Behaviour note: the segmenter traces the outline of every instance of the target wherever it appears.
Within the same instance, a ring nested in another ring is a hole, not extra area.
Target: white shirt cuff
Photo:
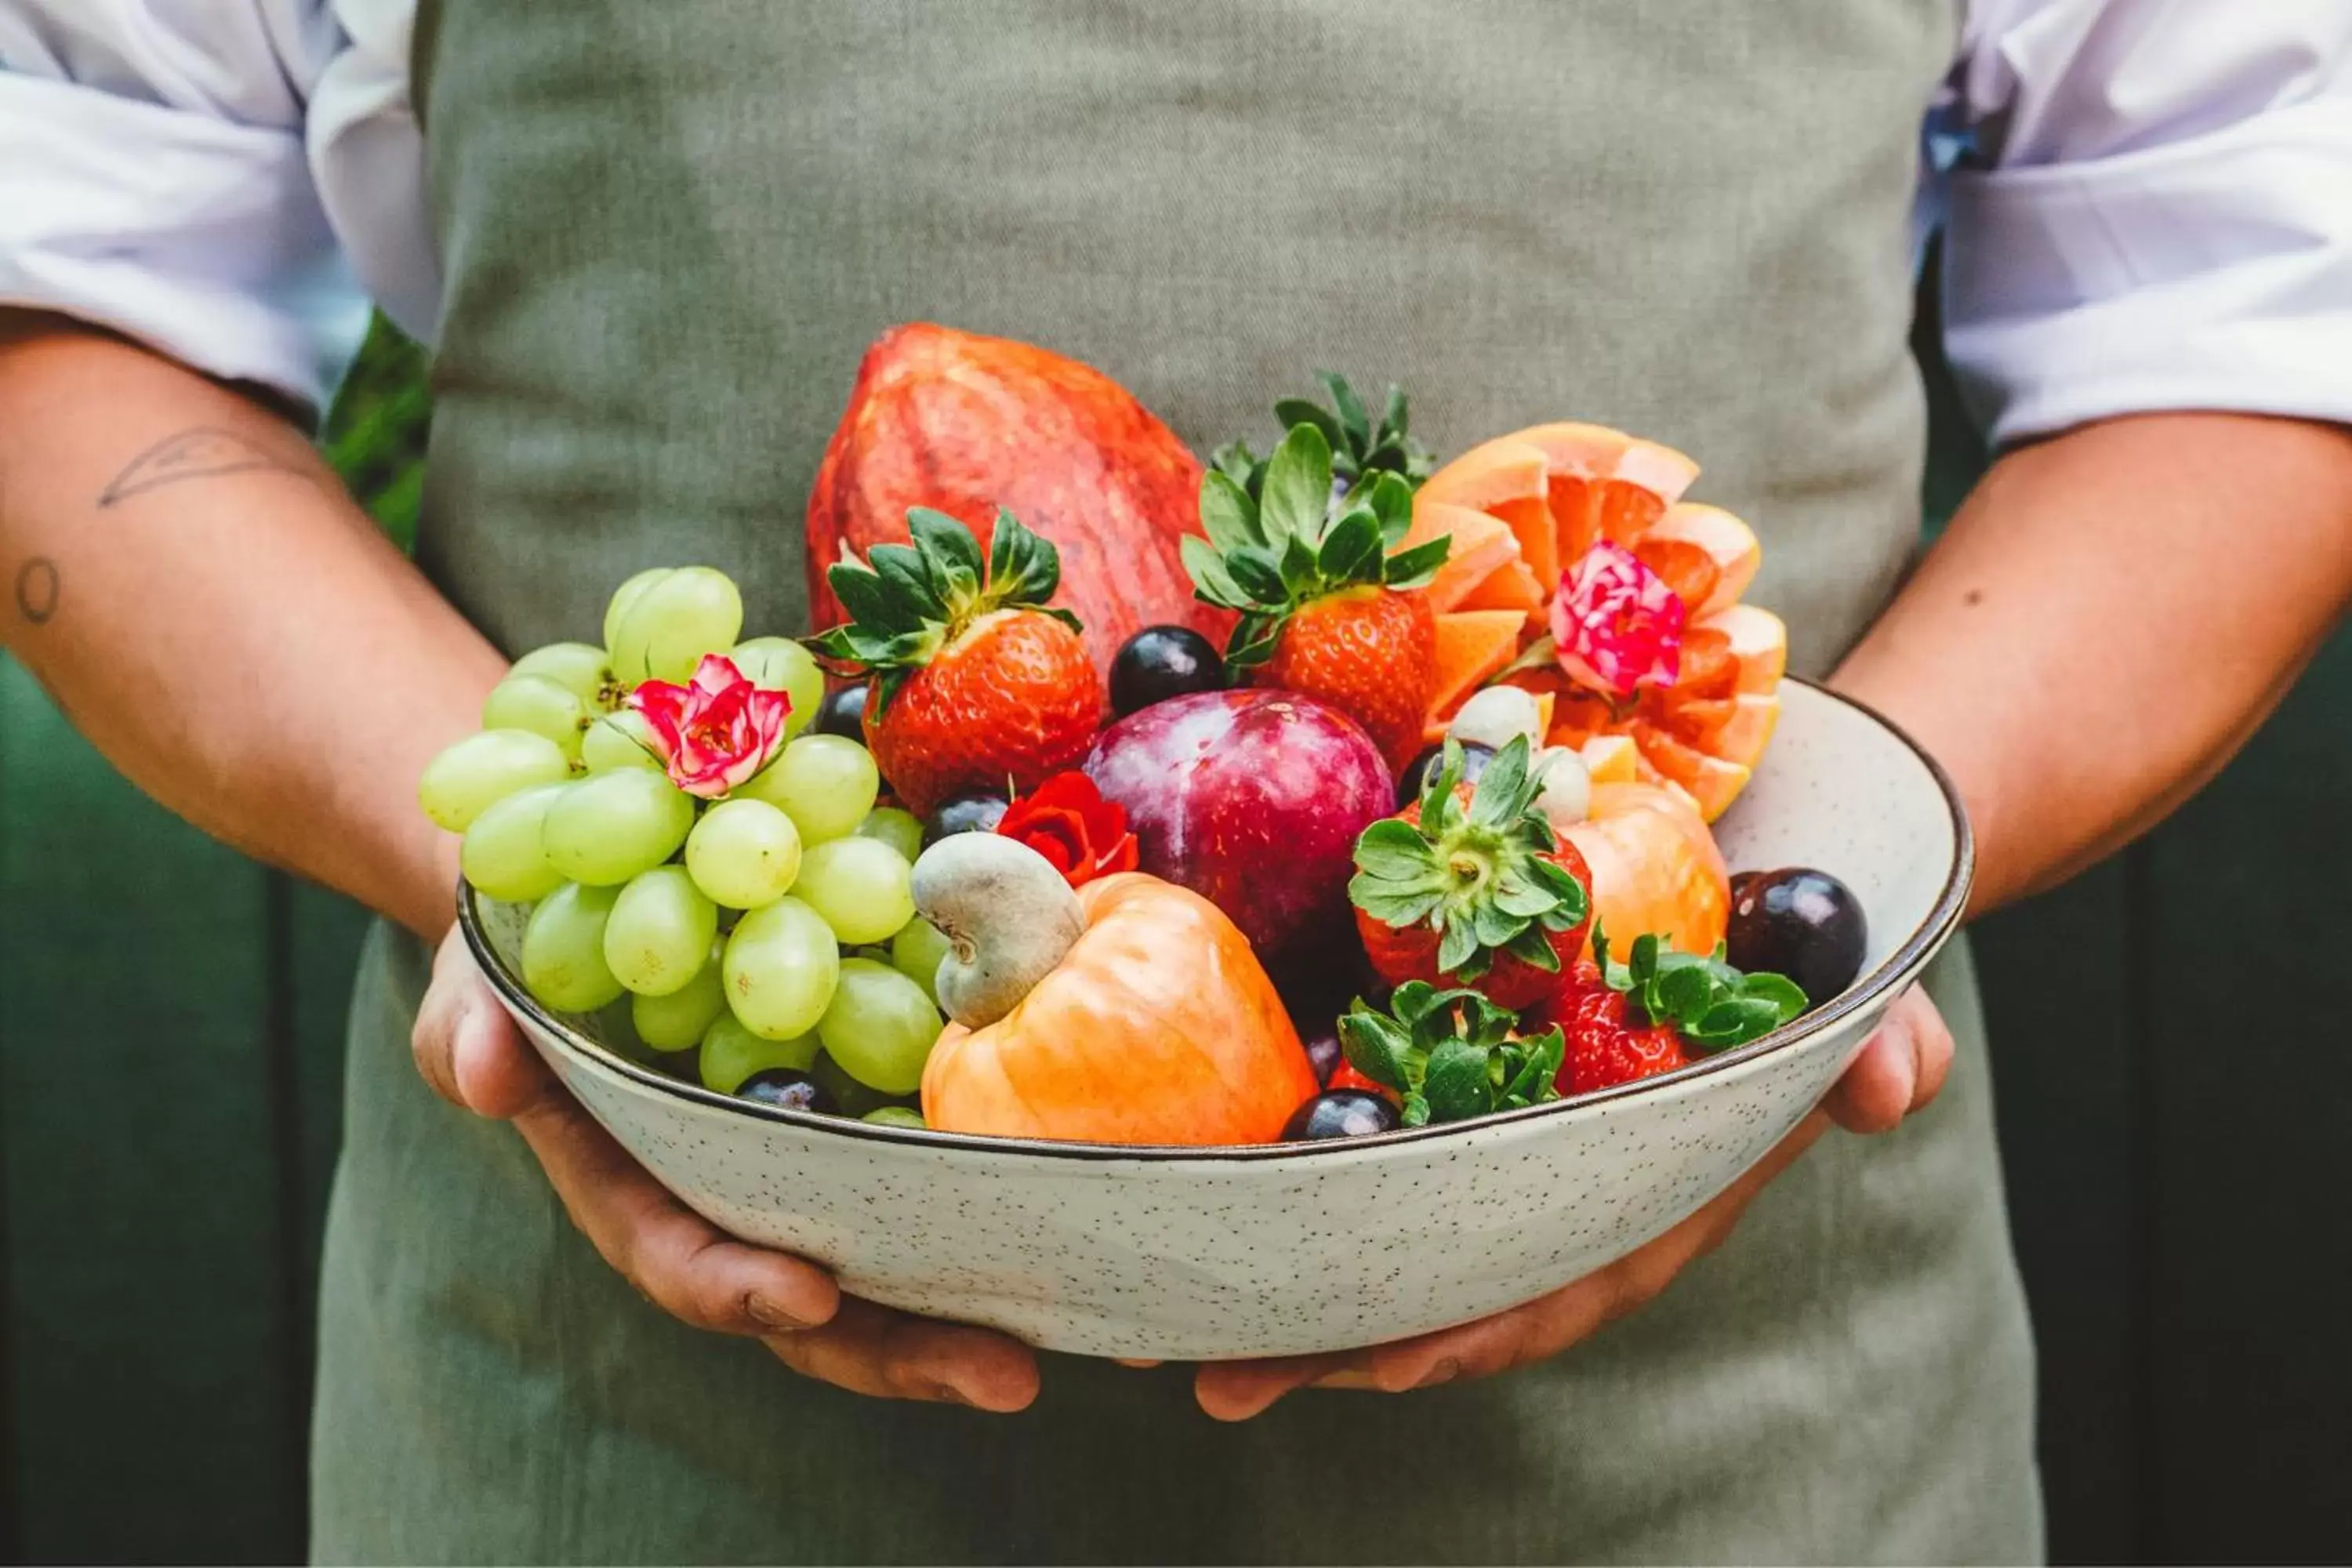
[[[115,330],[216,377],[261,384],[317,409],[341,377],[367,329],[369,304],[346,268],[319,204],[299,132],[247,125],[17,73],[0,72],[0,146],[9,150],[0,172],[0,303],[53,310]]]
[[[2332,97],[2276,109],[2194,138],[2079,163],[1956,171],[1950,184],[1945,276],[1947,346],[1965,398],[1999,445],[2122,414],[2163,409],[2219,409],[2352,422],[2352,98]]]

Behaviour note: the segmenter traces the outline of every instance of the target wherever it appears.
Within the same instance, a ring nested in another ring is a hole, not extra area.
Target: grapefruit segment
[[[1738,518],[1722,509],[1697,503],[1683,502],[1669,506],[1633,549],[1648,563],[1651,550],[1670,542],[1701,551],[1716,568],[1715,582],[1702,601],[1686,600],[1693,620],[1702,620],[1737,604],[1751,584],[1761,562],[1761,546],[1752,530]]]
[[[1580,850],[1589,866],[1597,927],[1608,933],[1612,953],[1622,957],[1634,937],[1649,932],[1689,952],[1709,953],[1723,938],[1728,921],[1729,891],[1726,865],[1709,830],[1680,791],[1638,783],[1595,783],[1588,820],[1569,825],[1561,835]]]
[[[1517,652],[1518,636],[1526,617],[1516,610],[1453,611],[1436,616],[1435,658],[1436,679],[1427,724],[1440,731],[1467,696],[1508,664]]]
[[[1534,572],[1515,552],[1512,558],[1480,581],[1454,607],[1461,609],[1517,609],[1523,615],[1532,615],[1543,606],[1544,593]]]
[[[1595,785],[1636,782],[1638,752],[1632,738],[1623,734],[1595,735],[1583,742],[1580,749]]]
[[[1512,531],[1499,519],[1478,510],[1446,503],[1416,500],[1412,521],[1400,548],[1410,548],[1444,535],[1451,539],[1447,557],[1424,592],[1433,612],[1443,614],[1456,608],[1498,568],[1518,563],[1518,546]]]
[[[1785,624],[1770,612],[1743,602],[1709,616],[1701,624],[1705,628],[1725,633],[1738,674],[1735,689],[1745,693],[1773,696],[1786,669],[1787,635]]]

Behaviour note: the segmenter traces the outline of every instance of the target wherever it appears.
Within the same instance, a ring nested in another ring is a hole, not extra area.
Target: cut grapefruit
[[[1432,611],[1442,615],[1464,606],[1465,601],[1501,567],[1519,564],[1517,543],[1510,529],[1500,519],[1473,509],[1433,503],[1415,505],[1412,521],[1399,548],[1412,548],[1442,535],[1451,538],[1446,559],[1424,590]],[[1531,601],[1522,611],[1534,609]]]
[[[1429,725],[1441,739],[1445,724],[1468,694],[1488,681],[1517,656],[1525,616],[1513,609],[1449,612],[1435,616],[1435,679]]]
[[[1687,799],[1670,788],[1643,783],[1595,783],[1588,820],[1569,825],[1561,836],[1576,847],[1589,866],[1597,929],[1606,931],[1612,953],[1622,960],[1634,937],[1651,933],[1687,952],[1710,954],[1725,935],[1730,909],[1726,864],[1709,829]]]
[[[1786,656],[1786,628],[1771,613],[1740,602],[1760,566],[1761,548],[1749,525],[1720,508],[1681,500],[1699,472],[1692,459],[1669,447],[1591,424],[1555,423],[1529,427],[1475,447],[1430,477],[1416,496],[1415,529],[1423,514],[1477,548],[1465,573],[1477,577],[1447,601],[1457,613],[1520,608],[1532,584],[1538,599],[1525,636],[1541,633],[1541,615],[1566,570],[1603,541],[1624,548],[1681,599],[1686,617],[1675,684],[1618,698],[1577,686],[1549,663],[1502,677],[1554,700],[1550,743],[1580,746],[1604,736],[1625,737],[1640,763],[1633,776],[1687,795],[1711,822],[1743,789],[1773,731]],[[1475,529],[1461,515],[1469,510],[1504,524],[1517,546],[1516,558],[1494,563],[1491,533]],[[1431,720],[1436,729],[1467,692],[1450,684]]]

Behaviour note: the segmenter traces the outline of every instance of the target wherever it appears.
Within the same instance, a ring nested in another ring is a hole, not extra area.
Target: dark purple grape
[[[1795,983],[1816,1006],[1843,991],[1857,976],[1867,949],[1867,924],[1860,901],[1845,884],[1825,872],[1807,868],[1790,868],[1769,871],[1742,873],[1731,879],[1731,910],[1726,941],[1729,963],[1742,971],[1779,973]]]
[[[829,692],[820,702],[816,714],[808,727],[808,732],[835,735],[865,744],[862,715],[867,700],[868,683],[860,681]]]
[[[1120,646],[1109,671],[1108,689],[1111,709],[1119,717],[1178,696],[1223,689],[1227,684],[1226,669],[1215,645],[1199,633],[1181,626],[1153,626],[1139,630]]]
[[[1366,1135],[1393,1130],[1400,1125],[1397,1110],[1383,1097],[1362,1089],[1327,1090],[1304,1103],[1285,1126],[1281,1138],[1286,1142],[1321,1141]]]
[[[1003,795],[982,790],[970,790],[952,795],[941,803],[924,822],[921,842],[926,848],[945,837],[960,833],[993,831],[1009,808]]]
[[[1326,1022],[1311,1032],[1301,1031],[1302,1042],[1319,1085],[1328,1085],[1344,1055],[1335,1022]]]
[[[1442,766],[1444,747],[1442,743],[1424,750],[1408,766],[1399,780],[1398,802],[1401,808],[1418,800],[1428,782]],[[1496,753],[1492,748],[1474,742],[1461,742],[1464,757],[1462,783],[1475,783]]]
[[[807,1074],[784,1068],[766,1068],[747,1078],[734,1091],[739,1098],[782,1109],[831,1113],[836,1107],[833,1097]]]

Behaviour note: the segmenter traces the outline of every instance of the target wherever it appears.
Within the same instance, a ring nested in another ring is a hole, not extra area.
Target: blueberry
[[[1227,678],[1223,662],[1213,644],[1196,631],[1179,626],[1154,626],[1137,632],[1119,647],[1110,669],[1108,686],[1112,711],[1121,717],[1173,697],[1225,689]]]
[[[1401,808],[1418,800],[1429,780],[1442,766],[1444,749],[1443,743],[1424,750],[1408,766],[1399,780],[1398,801]],[[1464,758],[1462,783],[1475,783],[1495,754],[1493,748],[1474,742],[1461,742]]]
[[[1727,938],[1728,962],[1743,971],[1780,973],[1795,983],[1816,1006],[1850,986],[1861,969],[1867,947],[1867,924],[1860,901],[1847,886],[1830,874],[1808,868],[1789,868],[1770,871],[1741,873],[1731,880],[1732,906]]]
[[[1305,1102],[1287,1122],[1281,1136],[1284,1142],[1320,1141],[1365,1135],[1394,1130],[1400,1125],[1397,1110],[1383,1097],[1365,1090],[1345,1089],[1326,1091]]]
[[[867,700],[868,684],[861,681],[831,691],[821,700],[816,714],[808,727],[808,732],[835,735],[865,744],[862,715]]]
[[[947,837],[961,833],[992,831],[1009,809],[1004,796],[984,790],[970,790],[957,793],[940,803],[923,825],[921,842],[926,848]]]
[[[807,1074],[782,1068],[764,1069],[747,1078],[735,1091],[738,1097],[781,1109],[824,1112],[832,1112],[835,1108],[833,1097]]]

